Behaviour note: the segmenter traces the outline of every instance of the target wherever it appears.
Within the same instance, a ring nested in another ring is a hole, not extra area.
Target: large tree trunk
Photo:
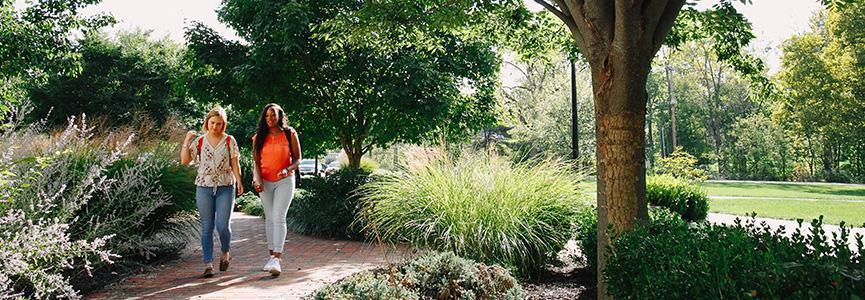
[[[608,64],[592,66],[594,97],[596,116],[597,160],[598,241],[598,269],[599,297],[605,297],[607,293],[606,284],[602,277],[606,259],[607,248],[610,243],[610,234],[616,234],[633,229],[637,222],[648,220],[648,214],[645,193],[645,123],[647,95],[646,86],[648,61],[636,61],[633,56],[618,55],[610,58]],[[608,226],[613,231],[607,232]]]
[[[681,0],[656,0],[652,1],[600,0],[587,1],[565,0],[534,0],[564,22],[569,29],[576,44],[587,59],[591,68],[596,117],[598,206],[598,298],[604,299],[608,298],[603,272],[606,262],[607,247],[610,242],[607,227],[612,226],[612,233],[621,233],[633,228],[638,220],[647,220],[648,216],[645,196],[645,118],[647,98],[646,84],[650,63],[663,43],[685,1]]]

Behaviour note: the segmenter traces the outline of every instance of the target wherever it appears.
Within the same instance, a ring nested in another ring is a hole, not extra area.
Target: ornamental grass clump
[[[414,165],[363,186],[359,191],[362,196],[362,210],[359,221],[364,223],[364,228],[372,237],[391,242],[405,242],[417,247],[453,252],[460,256],[486,263],[497,264],[513,269],[520,275],[534,275],[550,264],[569,239],[574,221],[579,212],[591,202],[577,186],[581,178],[567,163],[550,160],[512,164],[499,157],[476,153],[464,153],[457,158],[435,153],[426,159],[424,165]]]

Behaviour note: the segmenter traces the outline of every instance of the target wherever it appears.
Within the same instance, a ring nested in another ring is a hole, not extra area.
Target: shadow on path
[[[388,262],[401,262],[408,251],[403,247],[387,248],[355,241],[332,240],[299,235],[292,232],[288,233],[282,265],[283,272],[278,278],[260,270],[268,258],[263,219],[236,212],[232,214],[232,263],[227,272],[217,272],[213,278],[203,279],[199,276],[204,270],[197,241],[190,242],[196,246],[194,253],[186,253],[179,259],[165,264],[147,273],[135,275],[118,284],[86,296],[87,299],[170,298],[223,299],[300,299],[322,286],[359,271],[376,267]],[[218,243],[215,255],[218,263]]]

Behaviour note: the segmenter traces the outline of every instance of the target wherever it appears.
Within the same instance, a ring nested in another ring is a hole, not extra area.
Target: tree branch
[[[583,6],[584,10],[585,19],[590,29],[592,29],[594,34],[607,46],[611,44],[615,33],[615,22],[622,22],[633,21],[631,20],[617,20],[615,2],[610,0],[594,0],[592,1],[586,1]]]
[[[532,0],[535,2],[539,4],[547,10],[554,14],[554,15],[560,19],[561,19],[567,23],[568,21],[573,22],[573,21],[570,17],[570,16],[569,12],[559,10],[556,7],[549,3],[544,0]]]
[[[575,20],[567,9],[567,5],[565,4],[563,0],[555,0],[557,5],[561,10],[549,3],[544,0],[532,0],[539,4],[552,13],[564,23],[568,28],[576,42],[581,49],[583,48],[583,38],[575,22]]]
[[[652,45],[652,53],[656,53],[663,43],[667,35],[675,22],[676,18],[685,2],[685,0],[670,0],[665,7],[653,34]]]
[[[362,154],[368,153],[374,145],[375,144],[371,143],[362,148]]]
[[[663,0],[658,0],[654,1],[648,1],[644,2],[642,9],[642,15],[645,21],[645,28],[650,32],[654,32],[666,8],[669,1]],[[654,42],[654,36],[651,37],[653,38],[652,42]]]
[[[607,50],[610,41],[612,36],[612,23],[615,17],[610,5],[607,0],[596,0],[588,2],[581,0],[556,0],[560,5],[564,5],[567,9],[573,20],[576,28],[576,32],[572,31],[578,46],[584,55],[591,60],[595,60],[600,59]],[[607,11],[605,16],[603,11]]]

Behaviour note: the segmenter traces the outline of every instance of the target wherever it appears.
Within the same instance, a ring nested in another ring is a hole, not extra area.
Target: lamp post
[[[576,86],[576,77],[575,62],[574,58],[570,58],[571,76],[571,83],[572,125],[572,159],[576,162],[579,158],[579,139],[578,108]]]

